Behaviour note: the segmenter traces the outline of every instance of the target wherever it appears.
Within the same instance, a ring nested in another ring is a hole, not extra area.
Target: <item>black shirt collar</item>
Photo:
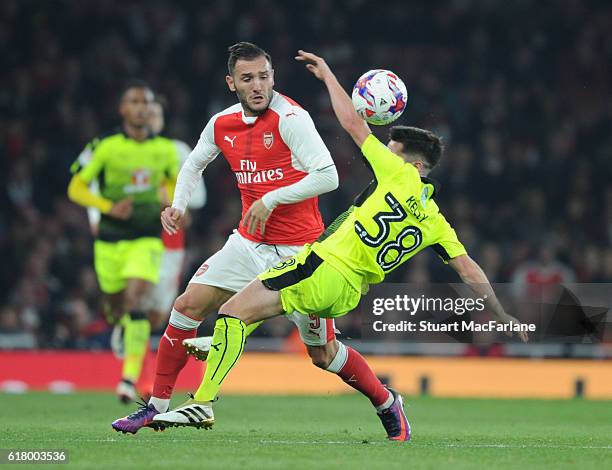
[[[429,184],[431,185],[433,189],[433,193],[431,194],[430,198],[434,198],[438,193],[440,189],[440,183],[436,180],[425,176],[421,176],[421,181],[425,184]]]

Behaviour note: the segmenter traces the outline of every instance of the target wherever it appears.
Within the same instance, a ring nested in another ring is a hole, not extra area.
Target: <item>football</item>
[[[353,88],[352,95],[352,101],[355,109],[359,115],[369,123],[375,125],[386,125],[396,120],[403,112],[406,107],[407,99],[407,90],[402,80],[394,73],[390,71],[381,69],[377,69],[368,71],[359,78]]]

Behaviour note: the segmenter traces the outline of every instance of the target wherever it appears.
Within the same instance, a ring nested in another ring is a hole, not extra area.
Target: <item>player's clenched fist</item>
[[[167,207],[162,211],[161,216],[161,221],[163,229],[168,233],[172,235],[178,232],[178,231],[182,226],[184,217],[184,213],[180,210],[172,207]]]

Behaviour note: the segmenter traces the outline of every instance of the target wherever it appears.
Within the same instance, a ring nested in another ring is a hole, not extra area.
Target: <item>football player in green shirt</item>
[[[73,175],[68,188],[68,195],[71,200],[85,207],[99,209],[101,216],[94,244],[94,261],[97,277],[104,296],[107,319],[113,324],[121,320],[124,327],[125,354],[121,381],[116,389],[121,401],[128,402],[138,397],[134,385],[140,374],[150,334],[150,324],[142,305],[143,299],[150,287],[159,281],[161,257],[163,252],[159,214],[162,208],[162,187],[171,192],[175,184],[179,166],[178,150],[172,140],[151,133],[148,125],[149,107],[153,101],[153,92],[145,83],[135,82],[127,86],[121,96],[119,111],[124,121],[120,129],[95,139],[87,146],[73,166]],[[89,185],[97,187],[94,192]]]
[[[358,198],[353,208],[342,215],[342,220],[331,225],[324,238],[305,248],[295,256],[260,275],[221,307],[212,342],[218,346],[210,351],[205,375],[200,387],[193,398],[174,410],[154,416],[152,427],[179,426],[210,427],[214,422],[212,404],[224,380],[241,356],[245,341],[245,326],[291,311],[323,317],[340,316],[354,309],[369,285],[382,282],[387,274],[427,247],[432,247],[480,297],[485,297],[498,322],[519,322],[506,313],[498,301],[484,272],[470,257],[434,201],[435,185],[426,176],[441,158],[442,150],[440,139],[430,131],[404,126],[394,126],[391,130],[391,139],[386,147],[373,135],[365,121],[356,113],[351,101],[324,60],[310,53],[300,51],[297,60],[305,62],[308,70],[325,83],[329,92],[333,109],[341,125],[351,136],[362,152],[366,164],[373,172],[376,181]],[[391,440],[406,441],[410,440],[410,428],[403,409],[401,396],[394,392],[395,400],[390,408],[378,414]],[[526,342],[526,332],[518,334]]]

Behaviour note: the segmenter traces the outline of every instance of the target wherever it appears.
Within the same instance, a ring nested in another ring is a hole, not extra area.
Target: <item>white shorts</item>
[[[196,272],[189,282],[209,285],[233,292],[237,292],[243,288],[259,274],[277,264],[284,259],[292,256],[302,249],[302,245],[295,246],[283,245],[268,245],[251,241],[242,236],[235,230],[229,237],[223,248],[204,262]],[[301,339],[306,345],[315,346],[323,345],[335,338],[336,331],[333,319],[325,319],[306,315],[296,312],[284,315],[297,326]]]
[[[143,302],[143,307],[146,311],[153,310],[170,313],[174,302],[178,294],[185,255],[185,250],[181,249],[165,249],[162,257],[160,271],[160,279],[158,283],[154,285],[146,296]]]

